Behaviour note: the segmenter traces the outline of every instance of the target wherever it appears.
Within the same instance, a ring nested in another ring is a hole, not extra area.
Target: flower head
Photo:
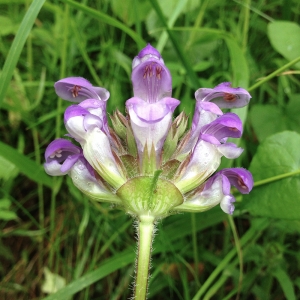
[[[159,52],[149,44],[133,59],[132,70],[133,97],[126,101],[127,115],[123,116],[118,110],[111,117],[113,129],[107,124],[106,103],[110,94],[105,88],[92,86],[90,82],[80,77],[65,78],[55,83],[56,94],[66,100],[77,103],[66,108],[64,120],[68,135],[77,142],[78,146],[73,145],[70,141],[62,139],[55,140],[47,147],[45,155],[45,170],[49,175],[56,176],[68,174],[79,189],[94,200],[116,203],[128,213],[141,218],[146,215],[155,219],[165,217],[175,211],[187,211],[200,212],[219,204],[227,214],[233,214],[235,198],[231,192],[232,185],[242,193],[249,193],[254,185],[250,171],[240,168],[225,169],[215,173],[220,165],[222,157],[235,159],[244,151],[231,142],[227,142],[227,138],[240,138],[243,130],[242,122],[235,113],[222,113],[221,108],[241,107],[247,104],[252,96],[242,88],[234,88],[227,82],[220,84],[213,89],[201,88],[195,92],[196,104],[191,128],[187,130],[187,117],[183,112],[173,120],[173,114],[180,101],[172,97],[172,77]]]

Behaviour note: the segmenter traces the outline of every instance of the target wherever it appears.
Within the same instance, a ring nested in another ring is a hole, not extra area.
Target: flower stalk
[[[154,221],[154,217],[145,215],[144,215],[139,218],[138,225],[138,251],[137,256],[136,275],[136,279],[134,289],[134,295],[133,299],[138,300],[142,300],[146,299],[147,295],[149,275],[150,264],[152,247],[152,243],[154,234],[155,226]]]

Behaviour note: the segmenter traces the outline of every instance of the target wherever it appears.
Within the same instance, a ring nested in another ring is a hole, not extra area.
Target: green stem
[[[154,217],[150,216],[140,216],[138,226],[138,248],[137,267],[136,272],[135,293],[133,299],[136,300],[142,300],[146,299],[147,292],[148,286],[149,270],[151,253],[154,228]]]
[[[272,78],[284,71],[286,69],[290,67],[300,61],[300,56],[290,62],[286,64],[272,73],[265,77],[260,81],[256,83],[249,88],[248,87],[248,91],[254,90],[255,89],[264,83],[268,81]]]
[[[265,179],[257,181],[254,184],[255,187],[276,181],[282,179],[296,175],[299,175],[300,173],[300,169],[298,170],[278,175]]]
[[[200,287],[200,284],[198,276],[198,272],[199,262],[198,255],[197,238],[196,219],[196,215],[195,213],[191,213],[191,220],[192,234],[193,252],[194,262],[195,268],[194,266],[195,281],[198,287]]]

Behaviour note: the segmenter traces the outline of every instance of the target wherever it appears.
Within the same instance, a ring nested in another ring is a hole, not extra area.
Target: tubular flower
[[[200,88],[195,92],[196,104],[191,129],[187,129],[188,117],[182,112],[173,121],[173,114],[180,101],[172,97],[172,78],[159,52],[149,44],[133,59],[132,70],[133,97],[126,101],[127,116],[122,115],[118,110],[111,115],[112,129],[107,125],[106,102],[110,95],[106,89],[92,86],[85,78],[75,77],[65,78],[55,83],[56,93],[63,99],[77,103],[68,107],[64,115],[64,122],[69,136],[77,142],[78,146],[73,145],[70,141],[62,139],[55,140],[47,147],[45,155],[45,170],[49,175],[56,176],[68,174],[79,189],[95,200],[115,203],[127,212],[140,219],[148,215],[156,219],[165,217],[177,211],[201,212],[219,204],[224,212],[233,214],[235,197],[230,192],[232,185],[242,193],[249,193],[254,185],[250,171],[240,168],[225,169],[215,173],[220,165],[222,156],[231,159],[237,158],[243,150],[232,143],[226,142],[228,138],[240,138],[242,134],[242,122],[235,113],[222,113],[221,108],[234,108],[248,105],[251,95],[242,88],[233,88],[229,82],[222,83],[212,89]]]

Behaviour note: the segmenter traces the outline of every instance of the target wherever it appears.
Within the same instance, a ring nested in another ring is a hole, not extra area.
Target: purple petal
[[[109,134],[109,130],[106,112],[106,102],[99,100],[92,99],[88,99],[83,101],[79,104],[79,106],[84,108],[89,111],[90,114],[97,116],[101,120],[103,129],[107,134]]]
[[[64,173],[69,171],[79,158],[81,155],[82,154],[79,154],[75,155],[69,155],[65,161],[63,163],[61,167],[61,172],[63,172]]]
[[[63,99],[69,101],[76,102],[80,102],[86,99],[96,99],[101,100],[106,102],[109,97],[109,93],[106,89],[99,87],[95,87],[87,80],[81,77],[69,77],[60,80],[54,84],[57,95]]]
[[[229,179],[230,183],[238,189],[241,193],[246,194],[247,194],[252,190],[253,186],[253,178],[251,172],[245,169],[241,168],[227,168],[229,169],[224,169],[220,171],[223,174]]]
[[[72,105],[68,107],[67,108],[64,114],[64,123],[65,123],[70,119],[74,117],[80,116],[84,116],[90,113],[85,109],[81,107],[78,105]]]
[[[46,162],[44,165],[46,172],[50,175],[54,176],[58,176],[67,174],[70,169],[79,158],[82,154],[82,149],[74,145],[70,141],[63,139],[58,139],[51,142],[48,146],[45,152],[45,158]]]
[[[196,103],[195,112],[193,117],[192,126],[192,130],[193,132],[201,129],[203,126],[208,124],[213,121],[217,118],[217,116],[223,115],[223,113],[216,104],[208,102],[204,102],[198,101]]]
[[[66,109],[64,117],[65,125],[67,130],[72,137],[81,143],[86,139],[88,132],[92,130],[96,127],[100,129],[105,132],[105,128],[103,128],[104,123],[99,117],[93,114],[89,113],[89,111],[79,105],[72,105]]]
[[[132,111],[133,110],[138,118],[142,121],[150,124],[158,122],[164,118],[169,112],[173,113],[176,107],[180,104],[179,100],[172,98],[165,98],[160,101],[156,103],[148,103],[137,97],[134,97],[126,101],[126,106],[129,112],[132,116],[134,118]]]
[[[245,89],[239,87],[237,88],[232,88],[230,82],[224,82],[212,89],[203,88],[196,90],[195,96],[198,101],[208,101],[216,103],[220,108],[233,108],[242,107],[248,104],[250,100],[251,96]]]
[[[158,50],[153,47],[148,43],[148,45],[140,51],[137,57],[141,59],[146,56],[149,55],[155,56],[159,58],[161,58],[161,56]]]
[[[236,138],[241,137],[242,133],[242,123],[238,116],[236,114],[232,113],[226,113],[218,118],[214,121],[202,127],[201,132],[202,134],[214,136],[217,140],[221,142],[221,140],[228,137],[232,137]]]
[[[154,103],[166,97],[170,97],[172,92],[172,80],[171,75],[169,71],[164,64],[163,60],[160,56],[157,50],[149,45],[142,50],[139,54],[133,61],[133,69],[131,78],[133,85],[134,96],[139,98],[149,103]]]
[[[208,180],[205,184],[205,185],[204,189],[202,193],[206,195],[208,197],[213,192],[218,194],[219,196],[219,200],[221,209],[226,213],[231,215],[233,212],[235,207],[234,207],[233,203],[235,202],[235,198],[230,193],[231,186],[230,181],[226,176],[221,173],[223,172],[218,172]],[[218,192],[215,192],[216,188],[220,188]],[[217,183],[221,183],[221,185],[216,185]]]

